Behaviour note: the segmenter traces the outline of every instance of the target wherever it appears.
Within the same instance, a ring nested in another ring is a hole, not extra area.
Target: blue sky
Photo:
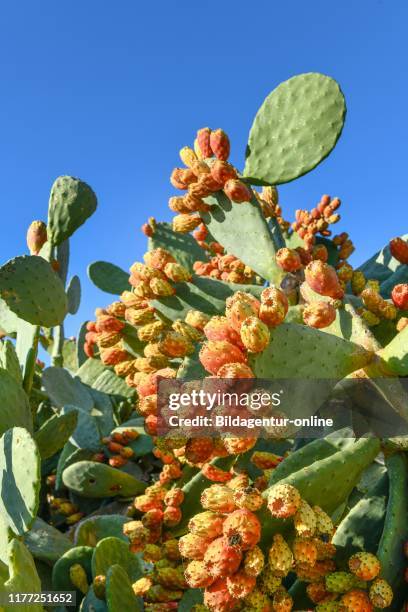
[[[242,167],[247,137],[254,115],[267,94],[282,81],[300,72],[320,71],[339,80],[348,104],[346,127],[336,149],[328,159],[308,175],[279,189],[285,215],[291,219],[295,209],[313,206],[324,192],[343,199],[341,230],[348,230],[359,249],[351,261],[360,262],[393,236],[407,231],[407,129],[406,30],[408,4],[403,0],[343,0],[339,2],[297,0],[240,2],[166,2],[71,0],[33,2],[22,0],[3,3],[0,42],[0,128],[1,218],[0,263],[26,251],[25,231],[32,219],[45,219],[50,185],[59,174],[71,174],[87,181],[98,194],[99,211],[76,233],[71,242],[71,272],[80,275],[84,296],[78,315],[67,319],[67,332],[74,335],[82,319],[91,318],[95,307],[109,304],[109,296],[92,287],[86,276],[87,263],[99,259],[109,260],[127,269],[145,251],[145,239],[138,229],[150,214],[161,220],[170,219],[167,200],[172,191],[167,178],[178,162],[178,149],[192,142],[197,129],[206,125],[227,130],[232,142],[232,162]]]

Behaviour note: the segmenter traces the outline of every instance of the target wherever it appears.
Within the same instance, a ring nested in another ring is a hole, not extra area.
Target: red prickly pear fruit
[[[256,583],[256,578],[248,575],[242,571],[238,571],[238,572],[228,577],[226,581],[228,590],[230,594],[234,597],[238,599],[244,598],[252,592],[255,587]]]
[[[336,299],[342,299],[344,296],[344,291],[339,282],[335,269],[331,266],[319,260],[315,260],[310,262],[305,269],[305,277],[308,284],[316,293]]]
[[[276,518],[287,518],[295,515],[301,504],[301,497],[299,491],[291,485],[287,484],[276,484],[271,490],[268,497],[268,508],[273,516]]]
[[[221,536],[223,529],[224,517],[220,514],[209,511],[205,511],[194,516],[189,522],[188,527],[191,532],[196,535],[210,540]]]
[[[401,284],[395,285],[392,291],[391,296],[393,302],[395,306],[399,309],[404,310],[408,310],[408,283]]]
[[[110,347],[112,348],[107,348],[100,351],[100,359],[104,365],[117,365],[123,361],[127,360],[132,356],[126,351],[117,347]]]
[[[216,158],[223,161],[227,161],[230,153],[230,144],[229,139],[226,133],[222,129],[218,129],[211,132],[210,137],[210,146],[212,151]]]
[[[352,589],[342,596],[340,602],[340,609],[346,612],[373,612],[373,606],[370,600],[365,591],[358,589]]]
[[[217,378],[229,379],[233,379],[233,380],[246,378],[247,379],[254,379],[255,377],[254,373],[248,365],[244,363],[227,363],[220,368],[217,373]]]
[[[233,597],[228,590],[227,583],[225,578],[221,578],[205,589],[204,594],[204,605],[212,612],[228,612],[234,609],[239,600]]]
[[[283,270],[287,272],[294,272],[302,268],[302,261],[300,256],[298,252],[294,249],[290,249],[285,247],[278,250],[276,254],[276,261],[279,267]]]
[[[145,420],[144,426],[145,428],[146,433],[153,436],[157,435],[158,416],[154,415],[148,415]]]
[[[246,363],[246,357],[242,351],[237,347],[229,342],[225,341],[209,341],[204,343],[200,351],[199,356],[200,361],[205,369],[212,374],[217,374],[218,370],[224,365],[228,363]]]
[[[305,249],[301,247],[296,247],[295,249],[299,255],[302,263],[305,266],[312,261],[312,257],[310,253]]]
[[[223,533],[225,537],[230,538],[236,537],[243,551],[251,549],[259,542],[261,534],[261,525],[256,515],[252,512],[246,509],[238,509],[229,514],[225,520],[223,527]]]
[[[268,287],[262,291],[261,298],[261,304],[259,312],[259,318],[269,327],[275,327],[283,322],[288,311],[289,306],[287,298],[283,291],[275,287]]]
[[[257,439],[252,437],[244,438],[240,437],[236,438],[228,436],[223,441],[224,446],[227,451],[229,455],[236,455],[244,453],[252,448],[256,443]]]
[[[210,463],[205,463],[201,469],[202,474],[209,480],[213,482],[217,482],[224,483],[230,481],[232,478],[232,474],[221,469],[215,466]]]
[[[197,143],[203,159],[212,157],[213,153],[210,143],[211,132],[210,128],[206,127],[197,131]]]
[[[190,588],[204,588],[210,586],[214,582],[215,578],[210,575],[207,570],[206,566],[204,562],[199,560],[192,560],[187,566],[184,573],[185,578],[187,583]]]
[[[144,223],[141,228],[142,231],[145,236],[149,237],[153,236],[154,232],[153,228],[147,223]]]
[[[213,452],[214,448],[214,444],[212,438],[200,438],[190,438],[187,443],[185,449],[185,456],[187,460],[194,464],[199,464],[204,462],[208,460],[211,456]]]
[[[205,538],[192,533],[188,533],[181,537],[178,542],[180,552],[182,557],[194,560],[203,560],[206,551],[211,541],[211,540]]]
[[[83,349],[84,347],[84,353],[85,353],[87,357],[92,358],[94,357],[94,353],[95,347],[94,349],[94,344],[85,343]]]
[[[355,553],[350,559],[348,563],[350,571],[356,576],[362,580],[366,581],[370,581],[377,577],[381,570],[381,565],[379,559],[374,554],[366,552]]]
[[[99,333],[104,332],[117,332],[121,331],[126,324],[115,317],[108,315],[103,315],[98,317],[96,325],[96,328]]]
[[[239,538],[231,537],[218,537],[208,547],[204,556],[204,561],[207,571],[215,578],[225,577],[233,574],[237,571],[242,559],[242,552],[241,547],[239,544]]]
[[[245,347],[249,352],[256,353],[262,352],[269,344],[270,340],[270,333],[266,324],[261,321],[258,317],[253,316],[246,319],[241,326],[240,333],[241,340]]]
[[[220,484],[214,484],[204,490],[200,498],[201,504],[205,510],[210,510],[214,512],[227,513],[231,512],[236,509],[236,506],[233,499],[233,491],[227,486]]]
[[[223,316],[213,316],[205,326],[203,331],[208,340],[217,341],[227,341],[241,348],[244,348],[239,334],[230,326],[227,318]]]
[[[234,202],[237,203],[249,202],[252,197],[252,193],[249,187],[239,179],[230,179],[224,184],[223,189],[228,198]]]
[[[201,223],[198,227],[193,233],[193,237],[198,241],[205,241],[206,238],[208,234],[208,231],[205,225],[206,224]]]
[[[223,186],[229,180],[237,178],[237,172],[232,165],[225,161],[218,160],[214,162],[211,168],[211,174],[214,179]]]
[[[391,240],[389,244],[391,255],[401,263],[408,264],[408,242],[398,237]]]
[[[328,252],[326,246],[322,244],[318,244],[313,247],[312,254],[312,259],[315,260],[320,260],[326,263],[328,260]]]
[[[47,227],[45,223],[41,221],[33,221],[30,225],[27,231],[27,245],[31,255],[38,255],[41,249],[47,240]]]
[[[319,329],[327,327],[336,319],[336,310],[330,303],[322,302],[313,302],[307,305],[303,311],[303,319],[306,325]]]

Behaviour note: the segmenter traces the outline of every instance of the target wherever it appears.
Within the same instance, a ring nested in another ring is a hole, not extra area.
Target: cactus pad
[[[45,522],[40,518],[36,518],[29,532],[24,535],[24,542],[31,553],[36,559],[49,563],[54,563],[71,548],[73,545],[66,535],[62,534],[59,530]]]
[[[128,541],[124,541],[116,537],[106,537],[97,543],[92,559],[92,568],[93,576],[100,575],[106,575],[110,566],[117,564],[125,570],[132,582],[143,576],[145,564],[141,561],[140,557],[130,552]]]
[[[54,245],[58,245],[71,236],[95,211],[97,207],[97,199],[92,189],[84,182],[79,179],[68,176],[61,176],[56,179],[51,189],[48,214],[48,239]]]
[[[80,304],[81,296],[81,285],[80,280],[78,276],[74,275],[70,280],[67,289],[68,312],[72,315],[76,314],[78,310]]]
[[[146,484],[138,480],[131,475],[104,464],[91,461],[78,461],[64,470],[63,475],[63,481],[66,487],[81,496],[93,498],[113,497],[117,496],[126,497],[134,496],[143,492],[146,487]]]
[[[123,533],[123,525],[130,520],[129,518],[121,515],[101,515],[99,516],[90,517],[82,521],[77,527],[75,531],[74,538],[75,544],[79,546],[96,546],[99,541],[108,537],[113,537],[128,542],[127,538]]]
[[[144,608],[143,601],[140,597],[136,597],[133,592],[132,586],[126,571],[119,565],[113,565],[109,570],[107,574],[106,589],[106,597],[108,609],[111,612],[122,612],[125,610],[131,610],[135,612],[142,612]]]
[[[78,418],[78,412],[76,409],[65,414],[56,414],[46,421],[36,432],[34,437],[42,459],[45,459],[52,456],[63,447],[77,426]]]
[[[275,185],[288,182],[310,171],[322,161],[333,149],[342,131],[346,110],[344,97],[337,82],[327,76],[317,73],[306,73],[292,78],[279,85],[265,100],[258,112],[250,131],[244,175],[252,184],[266,184]]]
[[[114,264],[102,261],[97,261],[90,264],[87,271],[89,279],[93,282],[96,287],[105,292],[116,295],[120,295],[123,291],[131,289],[128,280],[130,275]]]
[[[5,585],[5,591],[10,593],[25,592],[40,593],[42,589],[40,579],[38,575],[34,561],[30,553],[22,542],[14,538],[10,543],[8,549],[8,558],[9,578]],[[42,612],[43,608],[40,604],[22,604],[18,606],[18,610],[22,612]],[[13,610],[15,606],[3,608],[5,610]]]
[[[40,457],[36,446],[31,436],[24,428],[15,427],[6,432],[0,439],[0,489],[2,493],[0,500],[0,515],[14,533],[21,535],[31,527],[37,512],[39,503],[40,482]]]
[[[0,268],[0,296],[17,316],[34,325],[40,325],[46,327],[58,326],[63,320],[67,311],[67,300],[64,287],[59,277],[53,270],[49,263],[39,256],[21,256],[10,260]]]
[[[180,264],[184,266],[191,271],[195,261],[206,260],[207,256],[204,250],[198,245],[196,240],[189,234],[183,234],[172,230],[171,224],[162,222],[158,222],[155,227],[153,236],[149,238],[148,243],[149,251],[158,248],[162,248],[170,252]]]
[[[23,427],[31,431],[32,429],[32,421],[31,412],[28,399],[20,384],[5,370],[0,368],[0,401],[1,405],[0,418],[0,434],[2,434],[8,429],[14,426]]]

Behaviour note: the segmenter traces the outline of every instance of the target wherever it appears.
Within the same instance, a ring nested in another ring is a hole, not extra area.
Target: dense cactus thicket
[[[51,189],[47,222],[33,221],[26,234],[29,253],[16,257],[0,267],[0,580],[2,597],[14,592],[76,591],[77,609],[86,612],[146,610],[281,612],[299,610],[367,612],[375,609],[402,610],[407,605],[408,505],[408,436],[385,437],[378,426],[373,435],[361,436],[361,426],[352,419],[339,429],[308,440],[283,426],[264,431],[217,435],[204,429],[195,436],[180,428],[163,434],[164,403],[158,387],[163,383],[188,392],[204,381],[253,394],[264,381],[282,380],[305,383],[292,401],[302,414],[315,414],[325,400],[347,388],[353,401],[360,404],[359,383],[371,383],[385,411],[408,423],[406,380],[408,370],[408,235],[396,237],[359,268],[348,263],[355,246],[345,230],[333,235],[333,226],[340,221],[341,199],[324,194],[315,206],[297,210],[293,221],[286,218],[276,187],[306,174],[330,154],[342,131],[346,110],[343,94],[334,79],[310,72],[290,79],[273,90],[257,112],[250,132],[243,169],[229,163],[231,143],[223,129],[199,128],[195,141],[180,150],[181,165],[171,172],[169,191],[170,224],[150,217],[142,228],[149,241],[143,262],[134,262],[128,273],[108,261],[91,262],[87,273],[95,286],[112,295],[79,330],[76,339],[64,337],[64,317],[78,311],[81,289],[79,277],[69,275],[69,239],[97,209],[96,193],[83,181],[69,176],[58,177]],[[18,610],[73,609],[50,601],[18,606]],[[45,366],[37,357],[40,346],[49,353],[51,366]],[[311,390],[310,382],[319,381],[320,401]]]

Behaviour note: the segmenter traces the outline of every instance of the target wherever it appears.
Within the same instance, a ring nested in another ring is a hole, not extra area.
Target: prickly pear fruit
[[[197,130],[197,143],[203,159],[212,157],[213,153],[210,143],[211,130],[207,127]]]
[[[351,589],[355,586],[356,579],[354,575],[343,571],[339,571],[328,574],[325,578],[325,582],[326,588],[329,592],[338,593],[345,593]]]
[[[389,242],[390,251],[393,257],[403,264],[408,264],[408,242],[398,237],[393,239]]]
[[[203,312],[196,310],[189,310],[185,318],[185,322],[187,323],[196,329],[203,331],[204,327],[210,321],[210,316]]]
[[[349,567],[351,572],[356,576],[362,580],[372,580],[377,577],[381,570],[381,565],[379,560],[374,554],[366,552],[360,552],[353,555],[349,560]]]
[[[280,268],[286,272],[295,272],[303,267],[301,259],[299,253],[294,249],[284,247],[278,250],[276,254],[276,262]]]
[[[295,538],[292,548],[294,557],[297,563],[307,564],[312,566],[316,563],[318,554],[316,543],[313,540],[305,538]]]
[[[276,518],[287,518],[295,515],[301,505],[302,500],[299,491],[291,485],[287,484],[276,484],[271,490],[268,497],[268,508],[273,516]]]
[[[195,535],[197,535],[203,538],[210,539],[216,538],[222,534],[223,532],[224,517],[211,511],[205,511],[194,516],[189,522],[188,526],[190,531]]]
[[[87,580],[87,575],[83,567],[78,563],[71,565],[69,571],[70,579],[73,585],[85,595],[89,589],[88,578]]]
[[[175,168],[172,173],[170,179],[171,184],[177,189],[183,190],[187,189],[190,184],[196,181],[196,177],[194,173],[188,168]]]
[[[229,592],[227,587],[226,578],[221,578],[205,589],[204,594],[204,605],[212,612],[227,612],[234,609],[235,605],[238,601]]]
[[[247,575],[256,577],[261,573],[264,567],[265,561],[264,555],[262,551],[258,546],[254,546],[254,547],[246,552],[244,558],[243,566],[244,570]]]
[[[272,603],[268,596],[260,590],[254,589],[244,600],[244,609],[253,612],[273,612]]]
[[[224,183],[223,190],[229,199],[236,203],[250,202],[252,195],[250,188],[244,183],[238,179],[229,179]]]
[[[251,448],[256,444],[257,439],[252,437],[248,438],[242,438],[240,437],[236,438],[228,436],[224,440],[224,446],[227,451],[229,455],[236,455],[244,453]]]
[[[228,180],[235,179],[237,178],[237,173],[235,169],[232,165],[225,161],[217,160],[212,164],[211,169],[211,175],[217,182],[223,186]]]
[[[41,249],[47,240],[47,227],[45,223],[41,221],[33,221],[30,225],[27,231],[27,245],[31,255],[38,255]]]
[[[213,452],[214,448],[214,441],[210,438],[200,438],[190,438],[187,443],[185,449],[185,455],[188,461],[194,464],[199,464],[204,462],[210,458]]]
[[[230,326],[226,316],[213,316],[203,329],[204,333],[208,340],[217,341],[227,341],[241,348],[242,348],[242,343],[239,334]]]
[[[191,168],[198,160],[197,156],[194,150],[187,146],[185,146],[180,150],[179,155],[182,162],[189,168]]]
[[[363,590],[357,589],[352,589],[347,593],[343,595],[340,601],[341,609],[345,612],[373,612],[373,606],[370,601],[367,595]]]
[[[179,549],[182,556],[189,559],[202,560],[211,540],[193,533],[187,533],[178,540]]]
[[[273,612],[291,612],[293,605],[293,600],[291,596],[284,587],[280,587],[273,595]]]
[[[199,355],[200,361],[205,369],[212,374],[216,374],[222,366],[228,363],[246,363],[246,357],[242,351],[237,347],[229,342],[225,341],[209,341],[202,345]]]
[[[187,566],[184,573],[187,584],[192,588],[203,588],[208,586],[213,583],[215,579],[208,571],[206,566],[204,562],[200,560],[192,560]]]
[[[159,247],[153,250],[146,253],[143,258],[147,266],[151,267],[155,269],[163,271],[167,263],[175,263],[176,261],[174,257],[167,251]]]
[[[181,505],[184,499],[184,493],[182,489],[178,488],[174,488],[169,490],[166,494],[164,498],[164,502],[166,506],[172,506],[177,507]]]
[[[392,291],[391,296],[393,302],[395,306],[399,309],[404,310],[408,310],[408,284],[408,283],[395,285]]]
[[[181,233],[188,233],[194,230],[201,222],[201,218],[196,215],[186,214],[182,213],[177,215],[173,218],[172,225],[173,231]]]
[[[244,378],[251,379],[255,378],[254,374],[249,366],[243,363],[227,363],[218,370],[217,375],[219,378],[228,379],[240,379]]]
[[[210,146],[212,151],[216,158],[223,161],[227,161],[230,153],[230,144],[229,139],[226,133],[222,129],[218,129],[214,131],[211,131],[210,138]]]
[[[201,496],[201,504],[204,509],[222,513],[229,513],[236,509],[236,505],[233,496],[233,491],[225,485],[215,484],[204,490]]]
[[[247,487],[245,488],[236,490],[233,495],[233,499],[235,503],[238,508],[244,508],[254,512],[258,511],[262,507],[264,500],[259,490],[253,487]]]
[[[393,598],[393,592],[391,587],[385,580],[380,578],[376,578],[370,587],[369,594],[370,599],[375,608],[386,608],[390,606],[392,602]]]
[[[342,299],[344,295],[344,291],[339,282],[335,269],[330,265],[319,260],[314,260],[307,265],[305,269],[305,277],[308,284],[316,293],[336,299]]]
[[[261,533],[261,526],[258,517],[247,509],[237,509],[227,516],[223,525],[223,532],[224,536],[228,537],[238,536],[242,550],[248,550],[255,546],[259,541]]]
[[[232,479],[232,473],[225,471],[210,463],[205,463],[201,469],[202,474],[208,479],[213,482],[226,483]]]
[[[256,584],[256,578],[248,575],[242,571],[238,571],[238,572],[228,577],[226,581],[228,590],[231,595],[235,598],[240,599],[246,597],[254,588]]]
[[[239,544],[239,538],[235,537],[218,537],[208,547],[204,556],[204,561],[207,571],[215,578],[225,577],[233,574],[237,571],[242,559],[242,554],[241,547]]]
[[[289,305],[285,293],[276,287],[270,286],[262,291],[261,298],[261,305],[259,311],[259,317],[264,323],[270,327],[274,327],[282,323],[284,320],[288,311]]]
[[[262,352],[269,344],[270,340],[270,333],[267,325],[258,318],[254,316],[252,316],[245,319],[240,328],[240,334],[241,340],[245,347],[249,352],[256,353]]]
[[[292,568],[294,563],[294,560],[292,552],[289,546],[284,539],[281,534],[275,534],[273,538],[273,542],[269,552],[269,565],[274,573],[278,576],[283,577],[287,575]]]
[[[324,302],[312,302],[305,307],[303,311],[303,321],[310,327],[321,329],[327,327],[336,319],[336,310],[330,303]]]
[[[332,520],[328,514],[323,511],[320,507],[314,505],[313,509],[316,519],[316,530],[318,534],[325,535],[332,535],[334,531],[334,525]]]
[[[305,500],[302,500],[300,505],[294,517],[294,526],[299,536],[308,537],[313,536],[316,530],[317,520],[312,508],[310,506]]]

